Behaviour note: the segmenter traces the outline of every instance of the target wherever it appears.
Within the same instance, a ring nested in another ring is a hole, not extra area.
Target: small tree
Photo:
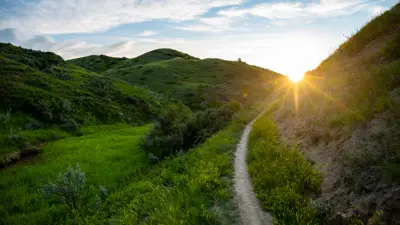
[[[72,212],[77,215],[81,214],[86,206],[91,202],[96,207],[100,205],[101,201],[103,201],[107,195],[107,191],[104,187],[100,185],[99,191],[97,195],[91,193],[91,186],[85,185],[86,181],[85,173],[80,170],[79,162],[77,163],[75,171],[70,166],[67,172],[63,174],[59,174],[55,182],[45,185],[42,189],[43,198],[56,200],[69,207]]]

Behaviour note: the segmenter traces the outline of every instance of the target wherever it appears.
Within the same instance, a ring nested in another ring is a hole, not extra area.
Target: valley
[[[210,58],[203,59],[169,48],[156,49],[133,58],[94,55],[66,60],[54,53],[32,50],[5,43],[0,44],[0,224],[267,224],[350,224],[400,224],[400,3],[389,10],[375,17],[352,36],[317,67],[305,73],[302,79],[291,80],[286,76],[271,70],[248,64],[240,59],[235,61]]]

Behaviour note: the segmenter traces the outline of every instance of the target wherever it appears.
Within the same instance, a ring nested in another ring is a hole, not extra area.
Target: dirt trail
[[[248,172],[247,158],[248,146],[248,139],[253,123],[258,117],[246,126],[242,135],[239,143],[236,150],[235,157],[235,184],[236,200],[237,202],[241,220],[241,224],[246,225],[272,225],[273,217],[268,213],[264,212],[261,208],[258,200],[253,190],[253,188]],[[263,113],[259,114],[262,115]]]

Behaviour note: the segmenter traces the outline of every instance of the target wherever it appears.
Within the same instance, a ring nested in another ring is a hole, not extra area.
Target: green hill
[[[240,62],[229,61],[218,59],[206,59],[202,60],[181,52],[170,49],[157,49],[144,54],[132,59],[122,60],[118,63],[114,65],[110,65],[109,69],[101,73],[106,77],[120,79],[135,85],[141,86],[163,94],[173,99],[179,100],[193,109],[205,109],[209,107],[214,107],[230,101],[235,101],[248,106],[266,96],[273,86],[275,82],[281,75],[269,70],[250,65]],[[84,57],[68,61],[77,65],[83,65],[88,63],[88,57]],[[90,57],[92,61],[101,61],[100,56]],[[83,66],[90,70],[90,68]]]
[[[68,62],[84,68],[90,71],[92,71],[98,73],[105,72],[103,71],[107,70],[121,62],[125,60],[127,60],[127,58],[121,58],[111,57],[103,55],[90,55],[92,56],[88,56],[75,59],[68,60]]]
[[[47,141],[60,138],[67,134],[63,131],[73,132],[78,128],[84,125],[91,124],[123,122],[134,125],[143,124],[160,115],[164,101],[160,96],[145,89],[136,87],[124,82],[106,78],[77,66],[67,63],[60,57],[53,53],[35,51],[0,43],[0,132],[0,156],[30,146],[35,146]]]
[[[153,62],[142,65],[124,66],[121,65],[115,68],[111,68],[103,73],[104,76],[116,78],[160,92],[175,99],[181,100],[190,107],[194,109],[203,109],[211,106],[215,106],[224,102],[235,101],[245,104],[251,104],[267,95],[274,83],[272,81],[280,76],[275,72],[238,62],[227,61],[218,59],[206,59],[202,60],[196,59],[175,58],[168,60]]]

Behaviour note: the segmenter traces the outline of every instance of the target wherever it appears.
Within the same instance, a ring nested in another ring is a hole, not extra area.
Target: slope
[[[209,107],[214,107],[226,102],[235,101],[245,105],[249,105],[265,97],[275,84],[275,82],[281,75],[269,70],[249,65],[242,62],[236,62],[217,59],[206,59],[202,60],[191,58],[184,58],[180,57],[167,60],[152,62],[140,65],[134,64],[129,66],[125,63],[104,72],[103,75],[107,77],[119,78],[136,85],[140,85],[167,95],[172,98],[180,100],[193,109],[203,109]]]
[[[272,114],[282,141],[294,145],[298,145],[300,149],[325,175],[320,194],[313,203],[317,215],[331,222],[340,224],[355,223],[373,224],[377,221],[386,224],[398,224],[400,212],[396,202],[400,201],[399,184],[400,164],[399,160],[400,154],[399,138],[400,134],[400,87],[400,3],[390,10],[372,20],[343,44],[314,70],[308,72],[302,82],[297,84],[287,82],[284,86],[280,107]]]
[[[67,62],[71,63],[84,68],[90,71],[92,71],[98,73],[105,72],[103,71],[107,70],[121,62],[125,60],[127,60],[127,58],[120,58],[112,57],[104,55],[90,55],[92,56],[88,56],[69,60]]]
[[[36,152],[42,142],[65,137],[69,133],[74,133],[76,129],[83,125],[122,122],[134,125],[146,123],[161,113],[164,100],[159,96],[145,89],[136,87],[124,82],[102,77],[97,74],[67,63],[60,57],[54,53],[29,50],[7,44],[0,43],[0,134],[1,157],[24,148]],[[5,165],[16,158],[12,156],[2,160]]]

